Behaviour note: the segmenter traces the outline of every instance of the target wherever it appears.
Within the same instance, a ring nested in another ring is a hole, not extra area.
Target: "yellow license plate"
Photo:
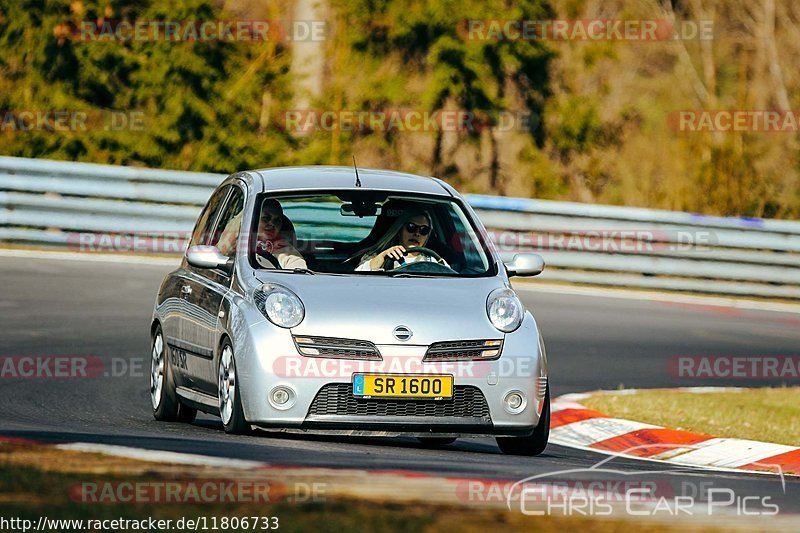
[[[377,374],[353,374],[353,394],[358,397],[369,398],[415,398],[446,399],[453,397],[453,375],[413,375],[393,374],[389,375]]]

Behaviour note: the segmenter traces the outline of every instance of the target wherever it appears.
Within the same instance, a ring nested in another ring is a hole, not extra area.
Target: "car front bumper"
[[[241,398],[245,416],[250,423],[261,427],[355,434],[435,436],[482,435],[530,435],[537,425],[542,411],[547,378],[547,361],[536,324],[529,312],[519,329],[505,336],[501,358],[493,361],[474,361],[422,363],[427,345],[378,345],[383,361],[362,361],[307,357],[299,354],[289,332],[264,321],[239,331],[235,336],[235,349]],[[352,375],[357,372],[403,374],[450,374],[454,376],[455,398],[448,400],[412,400],[358,399],[352,396]],[[524,407],[513,413],[504,405],[504,398],[514,391],[524,397]],[[276,386],[289,392],[290,401],[278,406],[270,397]]]

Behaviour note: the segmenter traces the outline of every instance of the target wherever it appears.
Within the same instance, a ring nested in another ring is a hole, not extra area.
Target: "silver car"
[[[505,454],[536,455],[544,451],[549,435],[549,388],[545,349],[537,323],[510,287],[509,276],[534,276],[545,266],[538,254],[520,254],[504,265],[474,211],[452,187],[438,179],[382,170],[314,166],[247,171],[229,175],[210,197],[197,222],[180,267],[166,276],[158,292],[152,319],[151,401],[156,420],[193,422],[198,410],[220,416],[226,432],[245,433],[255,426],[266,429],[358,435],[413,436],[431,444],[447,444],[460,436],[491,435]]]

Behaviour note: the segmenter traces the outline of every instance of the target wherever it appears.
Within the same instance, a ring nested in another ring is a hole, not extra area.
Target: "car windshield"
[[[468,214],[454,199],[408,195],[376,191],[348,191],[295,195],[260,195],[255,203],[252,232],[255,244],[250,253],[251,264],[257,268],[272,268],[309,273],[321,273],[407,277],[424,276],[472,277],[492,275],[494,267],[485,243]],[[306,268],[296,268],[304,263]]]

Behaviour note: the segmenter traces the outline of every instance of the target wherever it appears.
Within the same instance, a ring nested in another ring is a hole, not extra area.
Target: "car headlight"
[[[509,288],[499,288],[492,291],[488,296],[486,306],[488,316],[493,325],[502,332],[509,333],[517,329],[521,325],[524,314],[524,308],[521,302],[514,292]]]
[[[271,284],[264,284],[254,292],[254,299],[257,306],[265,317],[277,326],[285,328],[292,328],[300,324],[304,318],[305,314],[305,309],[299,297],[287,288],[279,285]]]

